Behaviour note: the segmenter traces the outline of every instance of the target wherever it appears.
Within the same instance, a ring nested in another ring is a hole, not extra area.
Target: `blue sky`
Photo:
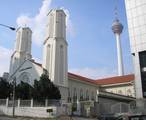
[[[32,43],[32,55],[37,61],[42,62],[42,52],[43,44],[42,46],[43,38],[42,34],[38,33],[45,33],[43,26],[45,26],[45,20],[46,20],[45,16],[49,9],[54,8],[62,8],[66,11],[68,18],[67,26],[68,26],[67,32],[68,50],[68,65],[69,71],[85,76],[93,78],[100,78],[110,76],[115,76],[117,73],[117,64],[116,43],[114,35],[111,30],[111,26],[114,19],[114,14],[115,0],[70,0],[45,0],[44,5],[42,0],[2,0],[0,6],[0,14],[1,16],[0,23],[17,27],[25,24],[29,27],[31,27],[34,33]],[[10,56],[13,51],[15,39],[15,32],[11,31],[8,29],[1,27],[0,28],[0,76],[4,71],[8,71],[9,65]],[[120,20],[124,26],[124,29],[121,38],[124,64],[125,74],[133,73],[132,61],[130,53],[130,49],[127,24],[125,9],[124,0],[117,0],[118,10],[118,15]]]

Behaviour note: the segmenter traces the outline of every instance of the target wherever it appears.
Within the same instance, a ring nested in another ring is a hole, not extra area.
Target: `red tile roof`
[[[105,85],[112,84],[123,83],[130,82],[134,80],[134,74],[127,75],[121,76],[109,77],[111,78],[98,79],[96,80],[85,77],[72,73],[68,72],[68,77],[71,78],[72,78],[86,82],[87,82],[98,85]],[[31,60],[30,61],[39,66],[42,67],[42,64],[35,62],[33,59]]]
[[[100,79],[95,80],[96,84],[103,85],[113,84],[122,83],[130,82],[134,81],[134,74],[129,74],[131,75],[117,76],[108,78]]]
[[[96,84],[95,80],[85,77],[75,74],[68,72],[68,77],[71,78],[79,80],[86,82],[89,82],[93,84]]]
[[[41,67],[42,67],[42,64],[41,64],[37,62],[34,61],[36,60],[31,59],[30,61],[35,64]]]

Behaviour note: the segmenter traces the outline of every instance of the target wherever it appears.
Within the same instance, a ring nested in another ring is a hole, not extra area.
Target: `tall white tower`
[[[67,75],[68,77],[67,54],[67,47],[68,45],[66,39],[66,16],[64,12],[65,11],[58,9],[60,10],[51,10],[48,14],[48,22],[46,28],[46,34],[44,43],[43,60],[43,66],[48,72],[49,76],[51,80],[52,81],[58,86],[61,92],[61,95],[64,96],[63,98],[67,97],[68,78]]]
[[[32,55],[31,57],[31,42],[32,30],[31,32],[30,28],[26,27],[24,28],[18,28],[16,32],[16,39],[14,51],[11,57],[10,70],[10,75],[14,73],[12,72],[16,72],[14,71],[23,63],[25,59],[31,59]]]
[[[112,30],[114,33],[116,38],[117,46],[117,51],[118,65],[118,75],[121,76],[124,74],[123,62],[122,55],[122,51],[120,38],[120,34],[121,34],[123,29],[123,25],[121,24],[117,18],[116,18],[112,25]]]

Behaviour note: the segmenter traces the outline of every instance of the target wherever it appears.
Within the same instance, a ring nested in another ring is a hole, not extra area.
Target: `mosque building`
[[[9,76],[10,76],[10,79],[15,79],[18,84],[21,81],[27,82],[33,86],[34,80],[39,80],[41,74],[46,73],[48,74],[51,81],[59,88],[61,95],[61,99],[68,102],[90,100],[95,101],[99,101],[99,97],[105,97],[114,99],[119,100],[123,100],[132,99],[132,97],[135,97],[134,84],[134,76],[133,74],[127,75],[120,75],[113,77],[101,79],[94,80],[94,79],[87,78],[76,74],[70,73],[68,71],[68,60],[67,56],[68,48],[68,44],[66,38],[66,15],[64,11],[60,9],[52,9],[48,14],[48,22],[46,26],[46,30],[45,39],[43,45],[43,60],[42,64],[36,62],[32,59],[31,50],[31,46],[32,42],[31,38],[32,36],[32,32],[30,28],[28,27],[19,28],[17,29],[16,38],[15,48],[13,53],[11,57]],[[125,96],[130,96],[128,97]]]

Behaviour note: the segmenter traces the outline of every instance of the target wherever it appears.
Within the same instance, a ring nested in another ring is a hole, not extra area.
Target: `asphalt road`
[[[49,119],[37,118],[21,117],[16,117],[12,118],[14,117],[4,116],[0,116],[0,120],[49,120]],[[98,119],[85,118],[77,117],[73,117],[73,119],[72,120],[96,120]],[[71,119],[64,118],[62,118],[60,119],[57,120],[69,120]],[[54,119],[50,119],[51,120],[56,120]]]
[[[14,117],[4,116],[0,116],[0,120],[46,120],[48,119],[35,118],[23,117],[16,117],[12,118]]]

